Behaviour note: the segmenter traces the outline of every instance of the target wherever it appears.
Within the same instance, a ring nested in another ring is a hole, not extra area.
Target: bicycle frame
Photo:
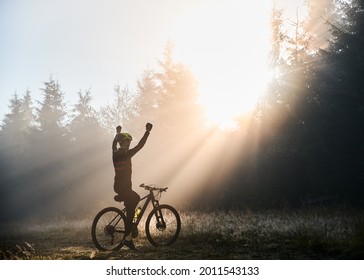
[[[153,191],[154,190],[149,190],[149,194],[148,194],[142,198],[141,198],[139,202],[146,200],[144,203],[143,208],[142,206],[141,211],[137,218],[137,219],[134,223],[137,227],[139,223],[147,208],[150,202],[152,202],[153,208],[154,209],[159,206],[159,201],[156,199],[155,198]],[[125,211],[125,208],[124,209]]]

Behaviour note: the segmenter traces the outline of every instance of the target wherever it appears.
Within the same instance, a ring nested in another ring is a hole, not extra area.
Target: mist
[[[136,88],[131,90],[127,85],[115,84],[114,99],[107,105],[96,108],[92,106],[93,90],[78,91],[78,101],[70,106],[65,104],[62,83],[51,76],[41,85],[42,100],[32,100],[32,92],[27,91],[22,95],[14,94],[9,101],[9,112],[2,121],[0,137],[0,221],[47,219],[59,217],[93,217],[102,206],[116,205],[113,188],[114,173],[111,146],[116,126],[120,125],[133,136],[132,148],[145,132],[145,125],[148,121],[154,125],[146,145],[133,159],[133,187],[142,197],[144,191],[138,187],[142,182],[169,188],[162,200],[179,208],[196,209],[298,208],[304,206],[314,198],[331,203],[346,203],[357,206],[362,205],[363,165],[363,136],[362,127],[363,111],[362,50],[357,47],[362,31],[358,18],[362,17],[360,3],[353,6],[346,6],[344,12],[337,14],[333,8],[327,17],[342,28],[323,32],[332,36],[324,45],[319,39],[311,49],[309,31],[315,33],[317,39],[320,34],[313,23],[324,6],[318,5],[291,37],[283,32],[292,21],[286,21],[278,11],[272,15],[272,51],[267,63],[272,72],[269,80],[259,80],[255,83],[266,83],[266,92],[258,97],[255,105],[249,112],[245,111],[232,119],[234,127],[223,127],[212,124],[205,114],[208,104],[201,102],[201,89],[191,67],[174,60],[174,43],[168,42],[156,68],[147,70],[138,78]],[[241,75],[242,83],[251,78],[248,71]],[[218,110],[230,110],[225,106],[218,106]],[[318,44],[326,49],[316,50]],[[228,99],[224,92],[219,94]],[[251,92],[241,92],[242,96]]]

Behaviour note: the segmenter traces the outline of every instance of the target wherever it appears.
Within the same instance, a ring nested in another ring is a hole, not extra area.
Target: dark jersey
[[[116,136],[112,145],[113,154],[112,155],[113,163],[115,171],[115,176],[114,189],[116,193],[121,194],[131,189],[132,185],[132,165],[131,158],[141,149],[142,149],[146,142],[149,134],[147,130],[137,145],[133,148],[125,152],[117,149],[117,145]]]

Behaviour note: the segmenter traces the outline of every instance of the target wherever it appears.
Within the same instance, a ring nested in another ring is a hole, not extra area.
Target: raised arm
[[[112,150],[113,152],[117,151],[117,138],[118,134],[120,134],[122,128],[119,124],[116,128],[116,134],[112,143]]]
[[[152,124],[148,123],[146,125],[146,130],[143,136],[140,140],[136,146],[128,151],[128,155],[133,156],[139,151],[143,148],[149,136],[151,130],[153,126]]]
[[[114,139],[112,143],[112,150],[113,152],[117,151],[117,134],[114,138]]]

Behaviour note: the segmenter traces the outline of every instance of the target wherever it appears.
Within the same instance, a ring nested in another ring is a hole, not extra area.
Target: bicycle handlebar
[[[168,187],[162,188],[157,187],[152,185],[146,185],[143,183],[139,186],[142,188],[146,188],[144,189],[154,191],[158,191],[162,192],[167,191]]]

